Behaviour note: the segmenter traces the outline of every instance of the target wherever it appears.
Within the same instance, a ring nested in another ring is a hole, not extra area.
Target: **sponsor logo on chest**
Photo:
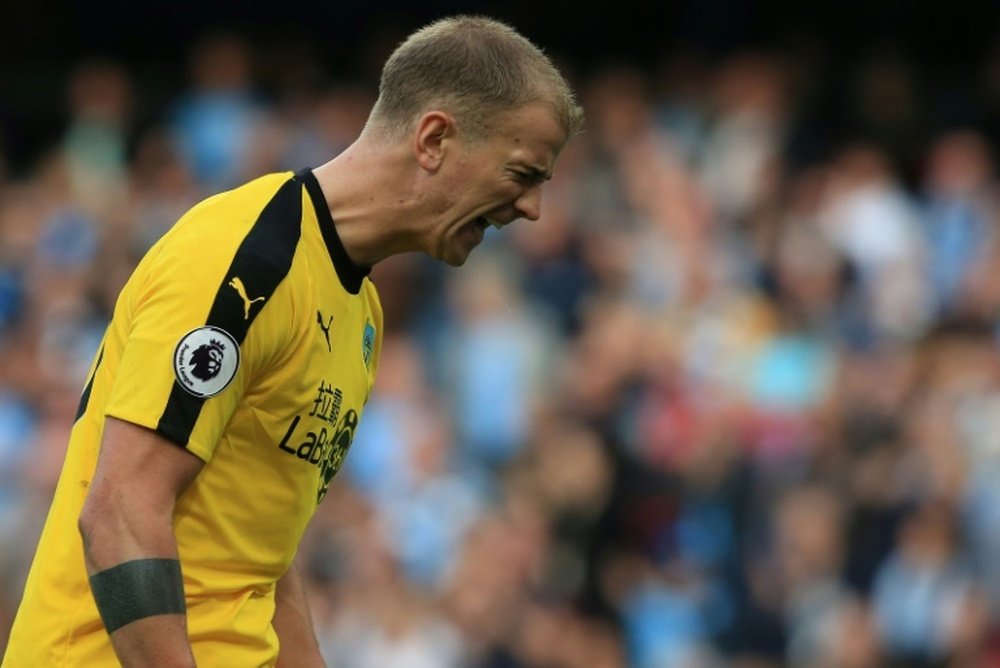
[[[309,411],[292,417],[277,447],[283,454],[292,456],[318,469],[318,479],[316,503],[320,503],[326,495],[331,481],[341,466],[353,441],[360,414],[354,409],[344,407],[344,393],[340,388],[321,380]]]

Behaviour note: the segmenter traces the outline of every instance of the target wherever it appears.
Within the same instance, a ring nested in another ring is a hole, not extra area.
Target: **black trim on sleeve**
[[[275,194],[262,211],[237,250],[230,266],[218,288],[205,325],[221,328],[230,334],[240,346],[243,342],[251,325],[289,271],[301,233],[301,191],[297,182],[289,179]],[[199,416],[205,399],[188,393],[176,380],[156,429],[160,434],[179,445],[186,446]],[[233,284],[237,278],[242,288]]]
[[[94,381],[103,359],[104,346],[102,343],[93,372],[88,381],[82,393],[75,418],[74,423],[82,417],[86,410],[89,403],[89,399],[91,394]]]
[[[359,293],[363,280],[371,272],[371,266],[363,265],[356,265],[350,258],[337,232],[336,227],[321,187],[313,172],[307,168],[296,173],[296,179],[303,183],[308,193],[317,217],[322,235],[340,282],[348,292],[355,295]]]

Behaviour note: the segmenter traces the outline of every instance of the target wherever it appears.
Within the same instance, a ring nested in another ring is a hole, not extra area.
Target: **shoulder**
[[[183,215],[157,246],[161,261],[176,262],[198,266],[234,263],[238,257],[258,264],[263,261],[269,264],[286,265],[290,262],[300,235],[301,201],[298,184],[291,179],[291,172],[265,175],[236,188],[207,198],[194,206]]]

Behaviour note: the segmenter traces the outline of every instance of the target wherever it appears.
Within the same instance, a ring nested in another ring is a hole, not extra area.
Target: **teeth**
[[[485,230],[486,228],[491,226],[498,230],[502,229],[505,225],[500,221],[493,220],[485,216],[480,216],[475,221],[478,226]]]

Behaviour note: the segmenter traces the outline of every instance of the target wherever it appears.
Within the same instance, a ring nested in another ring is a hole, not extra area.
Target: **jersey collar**
[[[338,235],[334,221],[319,183],[312,171],[308,168],[298,171],[295,175],[295,179],[304,184],[309,195],[318,219],[320,229],[328,251],[339,279],[344,288],[352,294],[358,294],[364,279],[371,271],[371,265],[356,265],[349,257]]]

